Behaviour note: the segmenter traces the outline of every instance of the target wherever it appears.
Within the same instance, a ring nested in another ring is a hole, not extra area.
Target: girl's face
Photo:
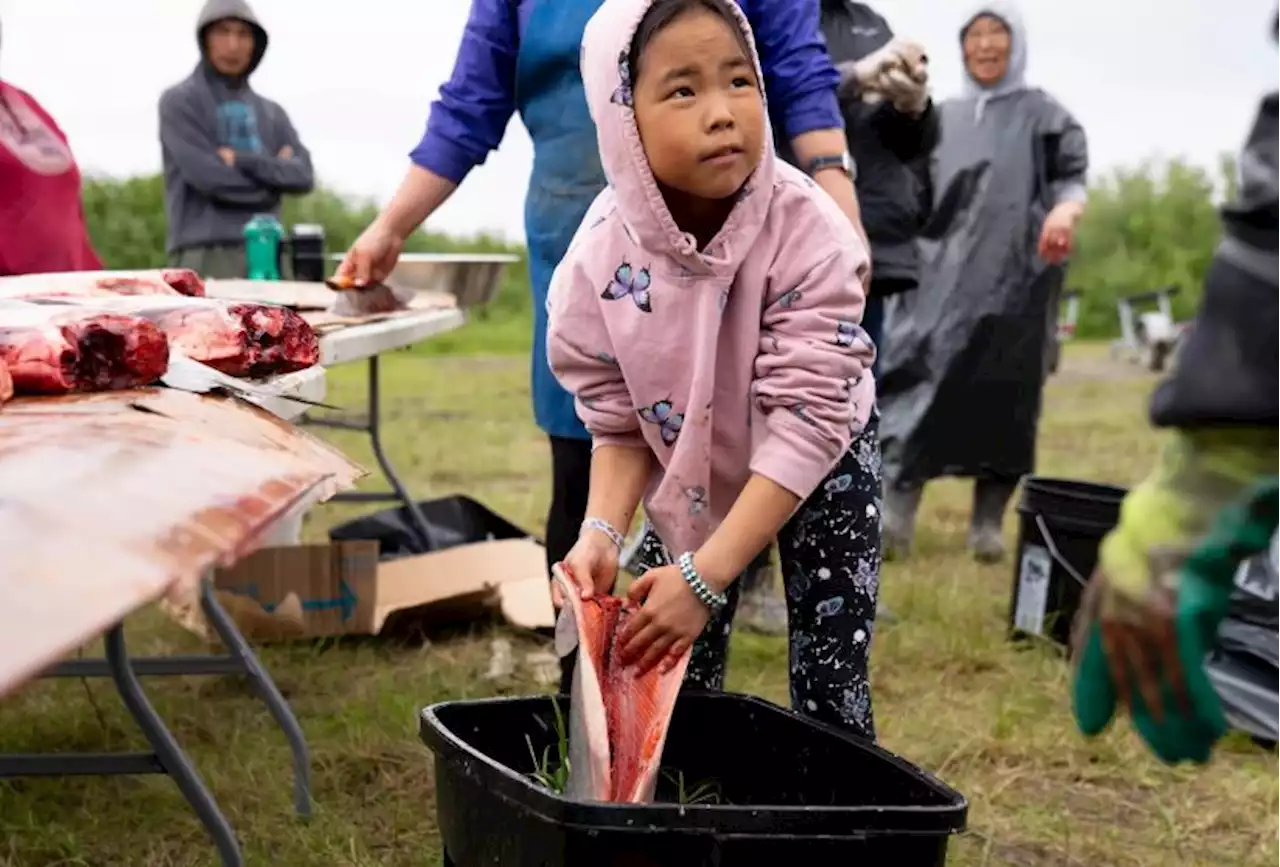
[[[972,78],[980,85],[990,87],[1002,80],[1007,71],[1011,48],[1011,34],[1007,26],[998,18],[988,15],[981,15],[974,20],[964,32],[962,46],[965,67]]]
[[[702,200],[723,200],[734,196],[759,164],[765,127],[764,106],[754,67],[732,25],[707,8],[695,8],[679,15],[648,42],[640,55],[633,93],[637,126],[654,177],[667,188]]]

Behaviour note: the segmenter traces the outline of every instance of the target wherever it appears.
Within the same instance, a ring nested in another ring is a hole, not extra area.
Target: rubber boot
[[[923,486],[913,486],[902,488],[895,488],[886,486],[883,503],[882,528],[882,556],[885,561],[901,560],[909,555],[913,541],[917,516],[923,493]]]
[[[739,627],[755,633],[770,635],[785,635],[788,631],[786,605],[779,592],[771,559],[772,544],[753,560],[740,579],[741,595],[734,621]]]
[[[1003,559],[1006,551],[1002,533],[1002,523],[1005,510],[1017,484],[995,479],[977,479],[974,486],[973,507],[968,546],[976,560],[983,563],[995,563]]]

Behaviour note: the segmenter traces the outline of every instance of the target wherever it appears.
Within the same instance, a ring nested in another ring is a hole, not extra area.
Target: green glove
[[[1158,723],[1135,689],[1129,700],[1134,726],[1158,757],[1169,763],[1188,761],[1203,763],[1210,757],[1213,745],[1228,730],[1220,701],[1203,665],[1215,642],[1219,624],[1227,612],[1236,567],[1246,558],[1267,548],[1277,523],[1277,477],[1272,474],[1250,488],[1242,498],[1221,510],[1203,543],[1187,557],[1178,573],[1174,631],[1178,659],[1183,673],[1188,707],[1184,713],[1166,676],[1160,677],[1160,691],[1165,714]],[[1116,685],[1112,679],[1097,620],[1092,619],[1080,650],[1073,685],[1073,709],[1079,729],[1087,736],[1097,735],[1109,725],[1117,704]]]
[[[1166,678],[1161,678],[1160,690],[1166,711],[1161,723],[1156,720],[1134,687],[1130,700],[1132,723],[1142,738],[1160,759],[1172,765],[1185,760],[1203,764],[1209,759],[1213,746],[1227,729],[1220,701],[1204,668],[1204,660],[1213,644],[1223,602],[1230,594],[1190,576],[1185,576],[1176,619],[1177,652],[1183,672],[1190,713],[1180,713],[1174,691]],[[1078,727],[1085,736],[1095,736],[1106,729],[1114,716],[1117,704],[1116,686],[1112,679],[1098,624],[1094,621],[1075,676],[1073,702]]]

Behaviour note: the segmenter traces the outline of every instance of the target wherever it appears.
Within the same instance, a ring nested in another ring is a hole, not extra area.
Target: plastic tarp
[[[982,102],[972,99],[950,100],[939,106],[943,137],[932,157],[929,174],[933,213],[921,239],[920,289],[887,298],[883,372],[878,384],[885,483],[905,487],[946,475],[1017,478],[1034,470],[1035,436],[1049,356],[1047,342],[1053,334],[1064,271],[1039,259],[1037,247],[1042,224],[1062,188],[1082,181],[1088,161],[1084,133],[1068,112],[1041,90],[1027,89]]]
[[[163,388],[59,398],[15,400],[0,409],[0,608],[0,695],[142,605],[163,597],[174,605],[189,604],[207,568],[230,564],[257,547],[273,525],[351,485],[365,472],[330,446],[265,411],[243,402]]]
[[[1232,726],[1270,743],[1280,740],[1280,665],[1278,659],[1280,640],[1278,609],[1280,593],[1280,576],[1277,563],[1277,539],[1273,536],[1271,550],[1242,564],[1238,572],[1228,614],[1220,626],[1217,645],[1210,659],[1208,669]]]

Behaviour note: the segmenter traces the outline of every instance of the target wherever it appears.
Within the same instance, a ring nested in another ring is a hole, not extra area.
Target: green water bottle
[[[245,244],[247,271],[248,278],[252,280],[280,280],[280,247],[284,234],[284,228],[276,218],[268,214],[260,214],[255,216],[244,226],[243,233]]]

